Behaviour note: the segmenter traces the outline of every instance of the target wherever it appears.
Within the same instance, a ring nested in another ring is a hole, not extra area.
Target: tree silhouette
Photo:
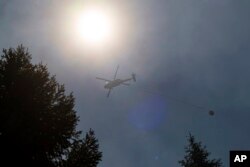
[[[7,163],[9,167],[18,162],[19,166],[23,166],[51,167],[65,165],[68,157],[72,158],[74,154],[79,153],[77,156],[78,162],[82,158],[84,159],[82,166],[91,167],[98,164],[101,159],[102,154],[98,150],[98,145],[92,130],[88,133],[91,137],[91,139],[80,139],[81,132],[76,130],[76,126],[79,119],[74,109],[74,98],[72,93],[65,95],[64,85],[58,84],[54,76],[50,76],[46,66],[41,64],[33,65],[31,62],[31,56],[26,48],[21,45],[16,48],[4,49],[0,61],[0,141],[1,163]],[[74,148],[78,147],[87,150],[93,150],[92,145],[86,145],[86,140],[90,140],[90,143],[96,144],[92,154],[83,155]],[[88,164],[89,161],[84,161],[90,157],[92,164]]]
[[[194,136],[190,134],[189,135],[188,140],[189,144],[185,148],[186,155],[184,156],[184,160],[179,161],[180,165],[184,167],[221,167],[222,165],[221,160],[219,159],[215,159],[209,160],[208,158],[210,154],[206,149],[206,147],[201,145],[201,142],[196,142]]]
[[[74,142],[72,149],[68,156],[68,158],[64,165],[64,166],[69,167],[67,166],[78,167],[85,167],[84,163],[85,164],[88,164],[88,167],[93,167],[97,166],[98,162],[99,161],[100,161],[102,156],[100,152],[98,150],[99,144],[98,146],[97,140],[94,136],[94,131],[90,129],[90,130],[86,135],[84,140],[78,140]],[[83,157],[79,157],[80,154]]]

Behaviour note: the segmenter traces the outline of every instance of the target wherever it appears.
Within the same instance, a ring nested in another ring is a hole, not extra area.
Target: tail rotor
[[[132,73],[132,78],[135,83],[136,81],[136,74],[134,73]]]

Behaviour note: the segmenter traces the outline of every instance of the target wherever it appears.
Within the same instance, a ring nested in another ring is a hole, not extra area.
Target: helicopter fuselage
[[[120,79],[116,79],[112,81],[106,83],[104,87],[106,89],[111,89],[122,84],[123,82],[124,84],[124,81]]]

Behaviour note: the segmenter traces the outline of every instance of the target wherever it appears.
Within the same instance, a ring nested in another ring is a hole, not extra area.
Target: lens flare
[[[131,111],[129,116],[129,120],[135,127],[139,129],[149,131],[147,130],[152,130],[160,126],[166,119],[166,111],[167,113],[166,103],[163,98],[157,97],[151,97],[147,99],[146,99],[135,106]]]

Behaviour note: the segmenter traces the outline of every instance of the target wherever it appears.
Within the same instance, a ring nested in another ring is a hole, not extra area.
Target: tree
[[[98,150],[99,145],[98,145],[97,141],[94,136],[94,131],[90,129],[90,130],[86,135],[84,140],[78,140],[74,142],[72,149],[68,156],[67,160],[64,165],[66,167],[72,166],[73,167],[85,167],[84,163],[85,164],[88,164],[88,167],[93,167],[97,166],[98,162],[99,161],[100,161],[102,156],[100,152]],[[83,157],[79,157],[80,154]]]
[[[73,149],[75,153],[79,150],[75,150],[75,146],[88,150],[93,149],[86,144],[87,139],[80,139],[81,132],[76,130],[76,126],[79,119],[74,109],[74,98],[72,93],[65,95],[65,88],[56,81],[55,76],[50,76],[46,66],[42,64],[33,65],[31,62],[31,56],[26,48],[21,45],[16,48],[4,49],[0,61],[0,141],[1,163],[7,163],[7,166],[13,166],[13,163],[18,162],[20,166],[28,166],[47,167],[62,166],[72,152]],[[102,154],[98,150],[98,143],[94,153],[99,157],[93,160],[96,166],[101,159]],[[92,134],[91,142],[95,143],[99,142],[94,137],[92,129],[88,134]],[[83,155],[79,154],[78,159],[85,158],[83,159],[93,158]],[[82,166],[89,167],[93,166],[86,163]]]
[[[206,147],[201,145],[201,142],[196,142],[194,136],[190,134],[189,133],[188,141],[189,143],[187,147],[185,147],[186,156],[185,154],[184,159],[184,160],[179,161],[180,165],[184,167],[221,167],[222,165],[221,160],[219,159],[215,159],[209,160],[208,158],[210,154],[206,149]]]

